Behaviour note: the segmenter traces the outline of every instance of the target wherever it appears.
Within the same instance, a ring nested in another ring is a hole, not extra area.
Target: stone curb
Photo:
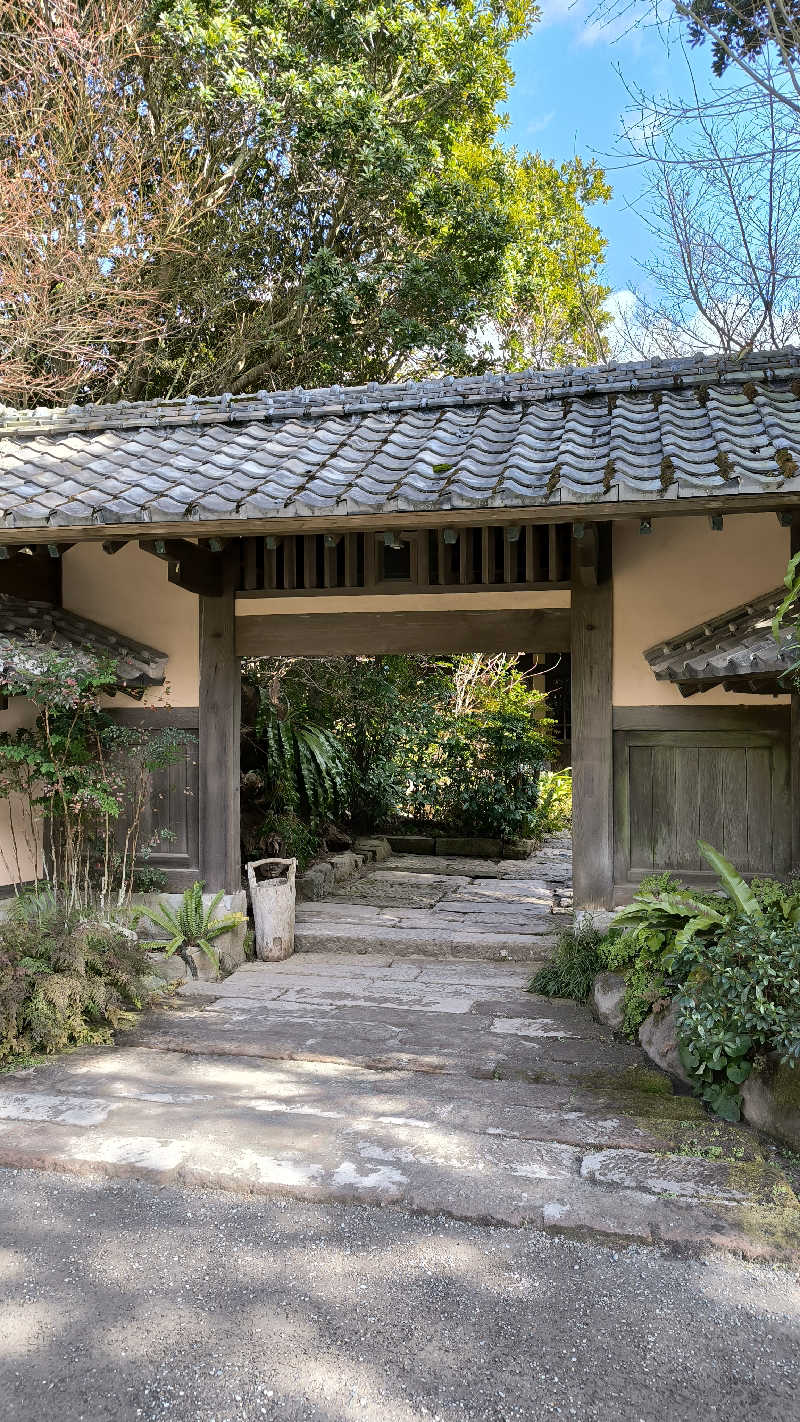
[[[403,834],[389,834],[384,838],[392,853],[399,855],[410,854],[429,856],[480,858],[504,860],[526,860],[536,851],[536,840],[520,838],[506,840],[477,836],[442,836]]]
[[[424,1180],[408,1190],[392,1178],[394,1172],[379,1170],[360,1175],[357,1168],[345,1169],[346,1162],[326,1180],[310,1179],[295,1182],[290,1176],[273,1180],[255,1178],[249,1164],[240,1168],[232,1158],[225,1166],[189,1160],[158,1164],[159,1149],[170,1153],[161,1141],[130,1140],[128,1157],[102,1158],[101,1152],[65,1156],[55,1144],[19,1145],[6,1138],[0,1141],[0,1168],[34,1170],[92,1178],[133,1179],[156,1185],[195,1189],[215,1189],[251,1197],[294,1199],[311,1203],[332,1203],[398,1209],[417,1216],[438,1216],[491,1227],[530,1229],[612,1246],[651,1245],[673,1254],[706,1257],[715,1250],[750,1260],[796,1266],[800,1255],[800,1232],[795,1212],[750,1204],[745,1206],[661,1198],[633,1188],[613,1194],[583,1179],[547,1182],[552,1199],[517,1203],[481,1197],[472,1202],[463,1198],[443,1207],[439,1192]],[[148,1147],[153,1147],[155,1160],[147,1161]]]
[[[376,837],[357,839],[352,850],[327,855],[299,875],[296,882],[297,901],[319,901],[325,898],[333,888],[361,875],[366,865],[384,861],[389,858],[391,851],[388,840]]]

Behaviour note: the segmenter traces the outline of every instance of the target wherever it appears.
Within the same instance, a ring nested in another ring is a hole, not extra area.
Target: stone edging
[[[318,901],[326,897],[334,887],[360,875],[366,865],[388,859],[392,851],[388,840],[382,837],[366,837],[355,840],[353,849],[331,854],[313,864],[298,877],[296,883],[296,896],[298,901]]]
[[[496,838],[468,836],[432,836],[409,834],[387,834],[384,838],[392,853],[432,856],[461,857],[480,859],[525,860],[535,852],[537,845],[535,840],[521,838],[506,840]]]

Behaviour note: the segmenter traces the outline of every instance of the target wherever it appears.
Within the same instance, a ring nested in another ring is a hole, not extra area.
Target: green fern
[[[296,720],[281,721],[272,713],[262,721],[261,729],[265,738],[270,768],[274,779],[287,781],[294,785],[301,799],[312,814],[323,816],[347,797],[347,755],[339,739],[330,731],[313,723]]]
[[[150,942],[151,949],[164,952],[166,958],[178,953],[186,961],[195,976],[196,971],[188,955],[188,949],[198,947],[209,959],[218,971],[220,958],[212,945],[215,939],[244,921],[245,915],[236,911],[217,915],[217,909],[224,896],[224,891],[217,892],[206,910],[203,904],[203,882],[195,881],[183,894],[180,905],[174,909],[162,901],[154,908],[141,908],[134,911],[134,920],[137,924],[146,918],[155,927],[164,931],[165,937]]]

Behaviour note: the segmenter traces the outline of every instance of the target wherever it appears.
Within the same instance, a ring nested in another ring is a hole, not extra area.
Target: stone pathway
[[[752,1133],[711,1120],[695,1100],[675,1095],[669,1079],[650,1067],[637,1047],[615,1039],[582,1005],[531,996],[526,989],[532,965],[546,956],[569,910],[569,844],[560,838],[528,862],[497,863],[403,857],[385,862],[322,902],[298,906],[297,953],[284,963],[247,963],[221,984],[188,982],[172,1002],[146,1016],[112,1048],[78,1051],[50,1064],[0,1075],[0,1165],[127,1176],[162,1184],[205,1186],[310,1200],[389,1205],[458,1219],[705,1250],[714,1245],[758,1257],[788,1258],[800,1244],[800,1207],[785,1177]]]
[[[544,848],[525,861],[472,860],[437,856],[400,855],[373,866],[359,879],[346,883],[322,901],[298,904],[295,942],[297,952],[389,952],[395,956],[406,955],[524,962],[534,966],[547,959],[571,910],[571,843],[568,835],[556,836]]]
[[[527,968],[479,961],[320,953],[298,955],[280,964],[247,964],[222,984],[193,983],[169,1007],[150,1013],[113,1048],[78,1051],[49,1064],[0,1076],[0,1165],[135,1178],[159,1184],[221,1188],[250,1194],[392,1206],[479,1223],[523,1226],[615,1241],[658,1243],[703,1253],[713,1245],[755,1257],[787,1259],[800,1244],[800,1210],[787,1182],[751,1133],[710,1121],[695,1100],[673,1095],[668,1079],[648,1068],[637,1048],[617,1041],[579,1005],[533,997],[525,991]]]

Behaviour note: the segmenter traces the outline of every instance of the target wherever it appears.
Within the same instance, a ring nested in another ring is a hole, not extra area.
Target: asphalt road
[[[672,1258],[643,1247],[616,1250],[521,1230],[495,1229],[356,1206],[323,1206],[118,1181],[0,1170],[0,1415],[4,1422],[57,1418],[59,1422],[152,1422],[260,1422],[260,1418],[317,1422],[499,1422],[556,1417],[641,1422],[719,1419],[723,1422],[787,1422],[800,1396],[800,1281],[786,1272],[717,1255],[704,1262]]]

